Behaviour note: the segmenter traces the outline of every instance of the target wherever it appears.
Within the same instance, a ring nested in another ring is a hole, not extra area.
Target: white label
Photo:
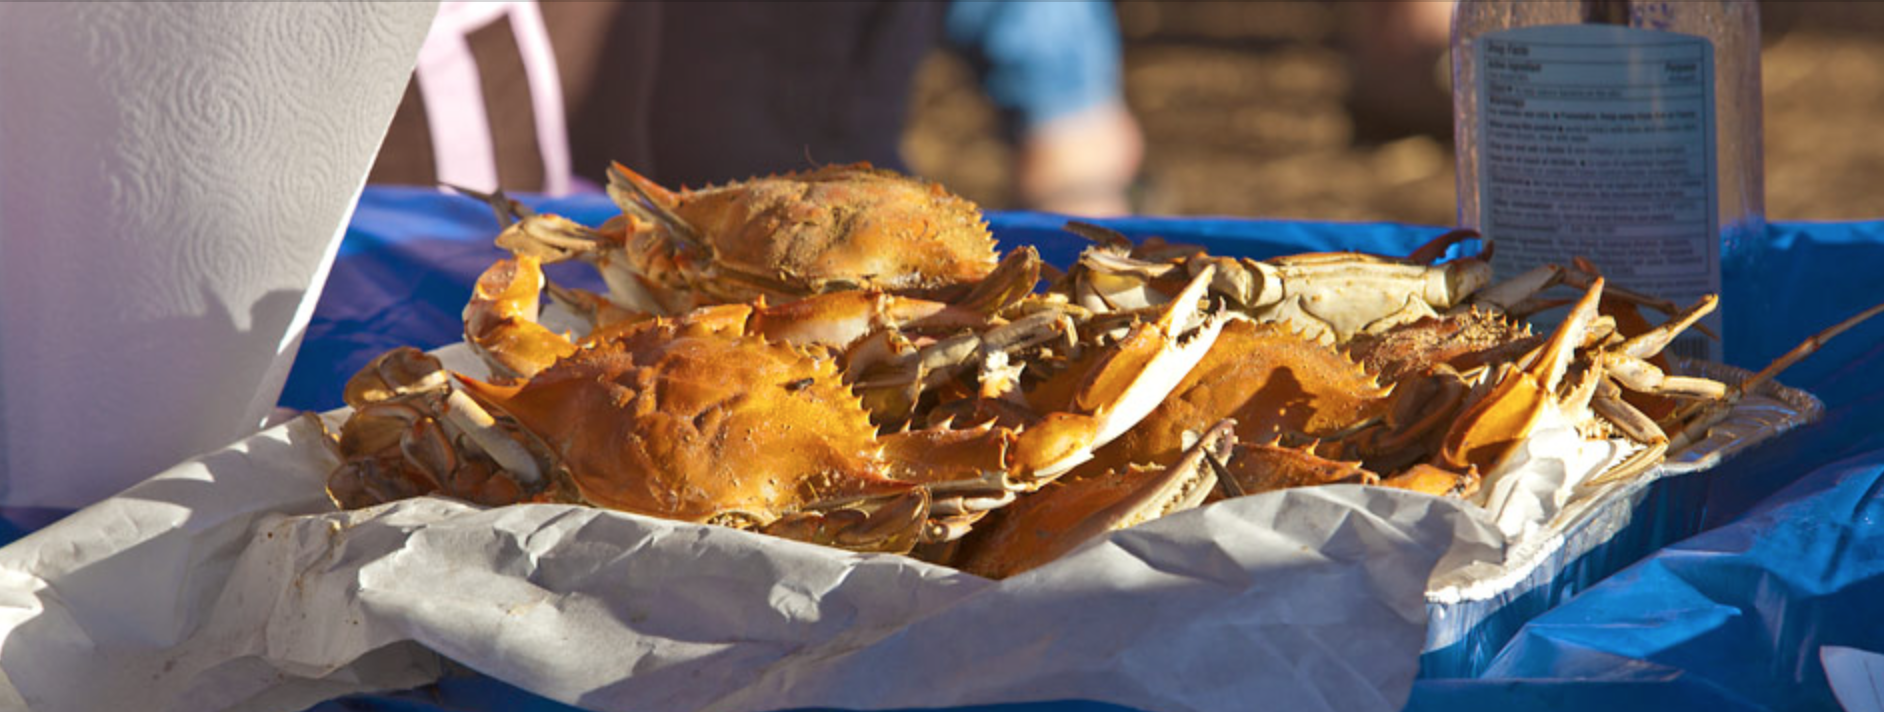
[[[1686,305],[1720,289],[1713,48],[1706,38],[1610,25],[1585,24],[1521,28],[1482,35],[1477,42],[1480,227],[1495,243],[1500,278],[1546,263],[1567,264],[1578,255],[1592,260],[1611,283]],[[1718,343],[1686,338],[1678,351],[1707,350],[1680,355],[1718,358]]]

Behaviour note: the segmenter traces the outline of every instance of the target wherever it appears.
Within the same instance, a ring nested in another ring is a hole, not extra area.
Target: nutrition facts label
[[[1542,263],[1567,264],[1572,256],[1589,257],[1616,283],[1686,304],[1719,289],[1719,243],[1715,150],[1712,46],[1705,38],[1609,25],[1567,25],[1525,28],[1483,35],[1477,41],[1480,226],[1495,242],[1503,277]]]

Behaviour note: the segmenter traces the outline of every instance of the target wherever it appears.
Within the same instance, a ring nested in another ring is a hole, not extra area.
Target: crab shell
[[[1234,419],[1237,439],[1247,442],[1262,442],[1281,434],[1323,435],[1385,413],[1391,391],[1342,354],[1280,324],[1262,324],[1234,319],[1224,329],[1202,361],[1176,386],[1162,404],[1125,435],[1099,450],[1093,461],[1101,468],[1117,468],[1129,464],[1172,462],[1184,448],[1187,433],[1198,433],[1225,419]]]
[[[685,226],[629,218],[604,228],[621,228],[628,262],[639,283],[624,289],[611,280],[612,291],[633,301],[638,290],[654,303],[628,305],[656,313],[673,313],[694,305],[747,301],[762,296],[785,300],[838,289],[878,289],[903,293],[928,292],[979,280],[997,266],[996,246],[976,205],[933,183],[858,163],[673,193],[618,165],[617,172],[661,211],[678,218]]]
[[[1285,489],[1332,484],[1377,484],[1380,478],[1374,473],[1363,468],[1359,462],[1346,462],[1327,458],[1320,454],[1312,444],[1303,448],[1290,448],[1272,442],[1239,444],[1217,475],[1225,484],[1222,490],[1237,497]]]
[[[1394,383],[1408,377],[1423,375],[1442,363],[1461,373],[1483,365],[1508,362],[1522,356],[1542,342],[1543,337],[1532,334],[1528,325],[1507,319],[1503,314],[1474,308],[1441,316],[1426,317],[1374,334],[1359,334],[1345,346],[1348,355],[1386,383]]]
[[[1215,270],[1211,293],[1227,301],[1230,307],[1262,322],[1283,322],[1324,343],[1344,343],[1358,334],[1371,333],[1453,309],[1490,282],[1489,253],[1437,262],[1452,245],[1478,237],[1474,231],[1458,230],[1441,235],[1405,258],[1350,252],[1288,255],[1262,260],[1213,256],[1196,247],[1155,242],[1135,247],[1124,235],[1096,226],[1074,223],[1067,228],[1100,243],[1082,253],[1080,261],[1056,287],[1082,307],[1096,311],[1130,310],[1160,303],[1173,286],[1208,266]]]
[[[815,541],[862,549],[906,550],[914,544],[928,509],[927,493],[921,486],[889,477],[873,425],[829,359],[814,359],[799,347],[745,334],[719,321],[661,321],[577,351],[519,386],[499,386],[461,378],[471,395],[515,419],[547,442],[560,462],[562,498],[603,507],[666,518],[765,530],[776,525]],[[809,515],[856,509],[826,542]]]

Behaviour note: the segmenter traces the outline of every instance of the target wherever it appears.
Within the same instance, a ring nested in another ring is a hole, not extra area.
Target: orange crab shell
[[[467,389],[482,401],[493,404],[545,439],[561,459],[577,499],[599,506],[687,521],[762,525],[816,505],[910,493],[917,485],[890,479],[876,458],[876,431],[829,359],[810,359],[797,347],[739,333],[722,321],[679,322],[663,320],[578,351],[518,387],[495,386],[464,378]]]
[[[718,297],[733,302],[769,292],[776,296],[817,293],[832,285],[906,292],[935,289],[980,280],[996,267],[996,245],[977,207],[934,183],[857,163],[688,191],[669,192],[617,165],[643,191],[691,225],[709,248],[717,265],[692,264],[710,274],[690,286],[727,291]],[[673,237],[664,230],[642,225],[628,234],[630,254],[670,255]],[[716,282],[711,272],[717,270],[724,281]]]
[[[1042,565],[1068,553],[1090,539],[1202,504],[1217,487],[1217,475],[1205,462],[1208,458],[1225,456],[1235,442],[1228,423],[1219,423],[1205,432],[1174,461],[1144,466],[1134,465],[1085,476],[1065,476],[1005,507],[963,541],[952,562],[965,571],[990,578],[1004,578]]]
[[[1429,372],[1436,365],[1445,364],[1462,373],[1481,365],[1514,360],[1543,341],[1543,337],[1532,334],[1527,324],[1510,321],[1502,313],[1474,309],[1439,317],[1427,317],[1375,334],[1359,334],[1346,345],[1348,355],[1387,384]]]
[[[1201,432],[1222,419],[1234,419],[1237,439],[1257,443],[1287,432],[1319,436],[1384,413],[1390,392],[1343,355],[1278,324],[1231,321],[1202,360],[1159,407],[1125,435],[1097,452],[1094,461],[1098,467],[1115,468],[1130,464],[1171,462],[1184,447],[1185,433]]]
[[[1318,453],[1313,445],[1303,448],[1289,448],[1276,443],[1239,443],[1218,476],[1229,476],[1232,490],[1242,495],[1251,495],[1284,489],[1332,484],[1378,484],[1380,477],[1363,468],[1359,462],[1346,462],[1330,459]]]
[[[1085,477],[1063,478],[999,511],[992,519],[969,535],[954,563],[964,571],[992,579],[1002,579],[1051,562],[1094,537],[1137,523],[1137,519],[1155,518],[1155,513],[1134,517],[1130,510],[1145,491],[1169,473],[1162,467],[1130,467]]]

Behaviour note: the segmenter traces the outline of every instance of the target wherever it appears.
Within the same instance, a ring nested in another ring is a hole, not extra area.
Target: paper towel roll
[[[436,3],[139,3],[0,3],[0,505],[77,507],[103,498],[191,455],[226,444],[255,430],[274,404],[337,245],[436,10]]]

